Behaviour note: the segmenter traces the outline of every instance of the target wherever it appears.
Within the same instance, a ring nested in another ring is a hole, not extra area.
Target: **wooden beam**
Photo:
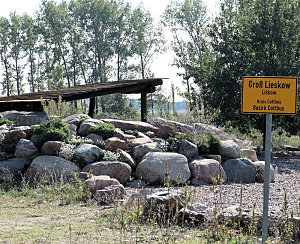
[[[147,94],[146,92],[142,92],[141,95],[141,121],[143,122],[147,122]]]
[[[96,99],[95,97],[91,97],[90,99],[89,106],[89,110],[88,115],[92,118],[94,117],[95,107],[95,103]]]

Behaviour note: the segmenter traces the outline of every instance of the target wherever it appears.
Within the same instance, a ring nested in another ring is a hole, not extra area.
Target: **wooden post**
[[[88,114],[92,119],[94,117],[95,105],[95,101],[96,101],[95,97],[91,97],[90,99],[89,106],[89,110]]]
[[[141,94],[141,121],[143,122],[147,122],[147,93],[143,92]]]

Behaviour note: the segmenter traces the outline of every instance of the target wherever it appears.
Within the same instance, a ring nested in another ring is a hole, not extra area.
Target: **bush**
[[[186,140],[191,142],[194,143],[194,141],[192,137],[184,133],[179,133],[171,135],[167,138],[168,147],[167,150],[173,152],[178,152],[179,150],[180,144],[180,140]]]
[[[115,126],[111,124],[105,123],[104,123],[94,127],[90,128],[90,132],[93,133],[95,133],[101,136],[105,140],[114,136],[115,132]]]
[[[201,154],[206,154],[210,153],[213,154],[217,154],[220,152],[221,146],[220,138],[214,135],[209,135],[207,136],[198,137],[196,141],[196,144],[198,148],[198,153]]]
[[[8,125],[6,126],[11,126],[13,123],[14,122],[9,120],[5,118],[4,119],[0,119],[0,126],[4,124]]]
[[[32,130],[33,128],[33,133],[38,134],[40,135],[40,139],[39,143],[41,146],[44,142],[49,141],[62,141],[68,143],[69,141],[70,135],[70,131],[68,127],[68,124],[62,121],[61,119],[56,118],[54,119],[49,121],[41,124],[38,126],[31,126]]]

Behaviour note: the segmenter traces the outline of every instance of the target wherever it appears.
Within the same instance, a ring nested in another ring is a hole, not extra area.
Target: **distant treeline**
[[[32,16],[25,14],[20,16],[13,11],[8,18],[0,17],[0,47],[2,78],[1,82],[2,90],[2,95],[7,96],[24,93],[26,85],[30,87],[30,92],[34,92],[97,82],[104,82],[108,80],[118,80],[130,78],[145,78],[151,76],[150,65],[152,56],[164,49],[163,40],[160,28],[155,25],[149,12],[142,7],[133,8],[129,3],[117,0],[74,0],[69,2],[63,1],[59,3],[52,0],[48,1],[43,0],[38,11]]]

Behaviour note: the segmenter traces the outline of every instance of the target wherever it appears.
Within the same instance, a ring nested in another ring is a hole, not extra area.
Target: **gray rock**
[[[17,112],[16,114],[12,115],[7,115],[8,117],[13,116],[11,117],[15,119],[9,119],[14,121],[14,125],[17,126],[26,126],[37,125],[42,123],[48,121],[48,117],[46,113],[42,112]]]
[[[47,141],[49,142],[45,142],[41,148],[41,153],[45,155],[54,155],[58,156],[60,151],[61,147],[65,145],[65,143],[61,141]]]
[[[68,124],[68,127],[70,131],[70,139],[75,138],[77,135],[77,126],[73,124]]]
[[[224,183],[227,179],[227,178],[226,174],[223,168],[219,162],[213,159],[198,159],[193,161],[189,164],[189,166],[193,176],[196,180],[198,180],[191,183],[197,183],[197,181],[200,181],[202,181],[206,183]]]
[[[136,168],[137,166],[137,165],[135,161],[131,156],[130,154],[126,152],[121,149],[117,149],[116,153],[120,154],[119,155],[119,161],[127,163],[130,166]]]
[[[20,139],[18,143],[17,144],[15,152],[15,157],[18,158],[26,158],[31,156],[38,151],[38,150],[34,144],[29,140],[24,139]]]
[[[148,131],[144,133],[147,137],[152,138],[153,138],[157,135],[155,133],[151,131]]]
[[[91,119],[91,117],[85,114],[73,114],[71,115],[70,115],[63,117],[63,121],[69,124],[73,124],[73,125],[77,126],[80,119],[85,118]]]
[[[118,185],[121,183],[116,179],[108,177],[110,176],[105,175],[101,175],[99,176],[93,176],[89,179],[85,180],[84,183],[93,194],[97,192],[96,191],[103,189],[106,187],[114,185]],[[83,173],[82,171],[81,173]]]
[[[188,164],[187,158],[183,155],[177,153],[157,152],[150,152],[143,157],[136,170],[136,176],[140,179],[145,181],[150,184],[164,184],[165,180],[165,176],[166,166],[169,173],[170,182],[174,183],[178,183],[177,181],[184,183],[191,177],[191,173]]]
[[[100,120],[94,119],[88,119],[84,121],[83,121],[80,126],[78,130],[78,135],[85,137],[86,136],[90,133],[90,128],[93,127],[99,126],[97,125],[104,123]]]
[[[105,189],[97,190],[97,191],[94,197],[97,202],[97,204],[109,204],[117,200],[122,199],[125,197],[126,193],[126,191],[123,185],[119,184],[120,185],[113,185],[103,188]]]
[[[103,122],[112,124],[117,128],[128,130],[136,130],[142,132],[152,131],[156,133],[158,130],[158,128],[150,124],[144,122],[136,121],[128,121],[112,119],[102,119]]]
[[[209,159],[213,159],[219,162],[220,163],[222,163],[222,159],[221,155],[206,154],[205,154],[201,156],[204,156],[202,157]]]
[[[167,126],[171,127],[174,131],[179,132],[185,133],[189,133],[193,132],[193,126],[192,126],[182,123],[174,121],[168,120],[161,118],[156,118],[151,121],[151,124],[158,127]]]
[[[169,137],[170,135],[174,133],[174,129],[170,126],[166,125],[164,125],[160,127],[159,128],[157,135],[159,137],[165,139]]]
[[[94,143],[99,142],[103,142],[104,144],[104,140],[103,140],[102,136],[99,135],[94,133],[91,133],[89,134],[85,137],[93,141]]]
[[[184,201],[183,192],[175,190],[168,191],[164,191],[156,192],[146,196],[146,201],[145,206],[143,211],[143,215],[148,219],[154,219],[161,225],[170,224],[170,219],[173,224],[177,224],[178,218],[176,215],[178,214],[178,210],[182,209],[185,203]]]
[[[114,151],[116,151],[118,149],[126,150],[127,149],[127,145],[125,141],[120,139],[117,137],[114,137],[110,138],[106,140],[105,141],[105,150]]]
[[[39,146],[40,142],[41,135],[39,134],[33,134],[30,139],[30,141],[32,141],[33,142],[35,146]]]
[[[154,142],[149,138],[145,138],[141,137],[143,138],[138,138],[127,140],[129,144],[133,146],[133,147],[149,143],[150,143]]]
[[[91,173],[96,176],[101,175],[106,175],[116,179],[121,183],[123,184],[128,180],[131,175],[132,169],[131,171],[131,167],[127,164],[123,162],[113,161],[99,161],[101,162],[96,162],[88,165],[84,167],[82,171]]]
[[[138,180],[134,180],[126,182],[126,186],[128,187],[137,188],[142,188],[146,186],[146,183],[144,181]]]
[[[256,169],[256,180],[259,182],[264,182],[264,173],[265,165],[265,161],[257,161],[253,162],[253,163]],[[270,167],[270,182],[275,182],[275,174],[276,176],[275,170],[271,164]]]
[[[221,130],[214,126],[202,123],[194,123],[193,125],[195,133],[198,135],[213,135],[222,136],[226,134]]]
[[[26,172],[26,177],[27,179],[41,182],[49,182],[65,180],[69,180],[73,178],[75,174],[75,173],[79,172],[79,168],[73,163],[69,161],[62,158],[55,156],[51,156],[46,155],[42,156],[39,156],[34,159]]]
[[[179,153],[185,156],[189,159],[191,159],[197,156],[198,154],[198,147],[196,145],[189,141],[182,139],[179,142],[179,149],[178,153]]]
[[[241,151],[239,146],[232,140],[228,140],[224,141],[221,141],[222,147],[221,145],[220,153],[222,157],[231,158],[239,158],[240,156]]]
[[[82,165],[86,165],[90,163],[92,163],[96,161],[102,156],[104,155],[104,152],[97,146],[90,144],[83,143],[85,144],[83,144],[78,145],[75,149],[74,158],[79,161]]]
[[[16,143],[21,139],[25,139],[26,137],[26,133],[24,131],[20,130],[12,130],[8,132],[5,136],[3,140],[4,143]]]
[[[24,158],[12,158],[14,159],[9,159],[4,161],[0,161],[0,173],[9,173],[7,172],[14,173],[21,172],[23,171],[25,166],[28,162],[28,159]]]
[[[136,146],[133,148],[132,153],[133,157],[140,160],[143,157],[148,153],[151,152],[162,152],[162,149],[158,147],[158,143],[157,142],[153,142],[151,143],[147,143],[142,145]]]
[[[248,158],[253,162],[258,161],[256,153],[256,151],[251,149],[241,149],[241,154],[243,157],[247,157]]]
[[[255,182],[256,174],[256,169],[253,163],[248,160],[244,159],[232,159],[228,160],[222,164],[224,170],[225,170],[228,180],[228,181],[232,182],[241,183],[250,183]]]
[[[30,138],[33,134],[33,130],[28,126],[16,126],[18,127],[13,127],[13,130],[21,130],[25,132],[26,134],[26,139],[30,139]]]
[[[206,206],[200,203],[195,203],[188,205],[179,211],[179,215],[182,223],[183,220],[185,224],[189,226],[198,226],[204,223],[208,223],[212,220],[214,216],[213,209]]]

